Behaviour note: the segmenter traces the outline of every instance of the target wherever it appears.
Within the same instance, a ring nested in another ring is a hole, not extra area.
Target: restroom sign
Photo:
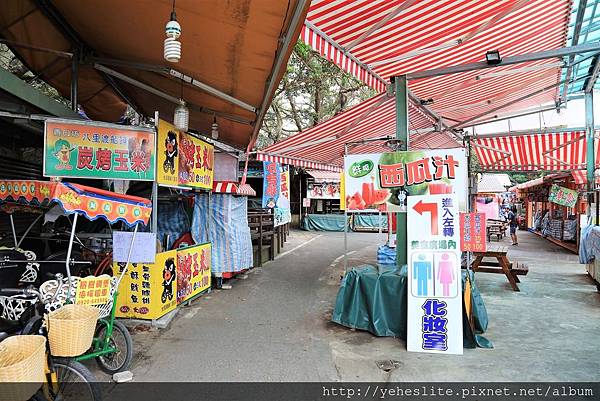
[[[463,354],[461,265],[461,242],[459,218],[459,198],[453,194],[409,196],[407,202],[407,221],[408,287],[408,314],[407,345],[408,351],[438,353]]]

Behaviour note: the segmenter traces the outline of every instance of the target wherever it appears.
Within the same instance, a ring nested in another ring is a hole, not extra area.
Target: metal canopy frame
[[[458,73],[499,67],[509,65],[552,58],[556,58],[590,52],[596,52],[600,51],[600,43],[590,43],[580,45],[550,50],[503,58],[499,64],[489,64],[486,62],[477,62],[416,72],[406,74],[408,81],[412,80],[445,75]]]

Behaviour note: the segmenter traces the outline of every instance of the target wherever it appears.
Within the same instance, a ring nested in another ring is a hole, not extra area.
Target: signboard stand
[[[344,234],[344,272],[348,270],[347,242],[348,216],[359,213],[377,213],[377,215],[397,213],[406,220],[411,230],[404,235],[399,233],[402,228],[402,219],[397,221],[397,235],[404,242],[397,242],[397,265],[402,266],[402,254],[406,255],[408,267],[408,336],[407,347],[409,351],[454,354],[462,354],[462,321],[461,240],[459,226],[459,210],[467,210],[468,204],[467,177],[467,161],[464,149],[442,149],[419,151],[392,152],[380,154],[348,154],[348,144],[346,144],[344,162],[346,206],[344,210],[345,225]]]

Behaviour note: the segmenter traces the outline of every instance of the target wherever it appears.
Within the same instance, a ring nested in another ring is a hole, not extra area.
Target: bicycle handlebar
[[[26,288],[0,288],[0,295],[8,296],[19,295],[29,296],[33,296],[37,297],[41,302],[42,300],[41,293],[36,289],[32,287],[28,287]]]

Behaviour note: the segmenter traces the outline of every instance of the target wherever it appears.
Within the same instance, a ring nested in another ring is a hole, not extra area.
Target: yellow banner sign
[[[178,249],[177,252],[177,300],[178,304],[194,297],[210,287],[211,283],[211,244],[204,244]]]
[[[110,298],[111,280],[108,275],[102,275],[98,277],[91,276],[79,279],[77,286],[75,303],[82,305],[100,305],[107,304]]]
[[[214,163],[214,147],[210,144],[185,132],[180,131],[174,126],[163,120],[159,120],[158,133],[157,168],[158,166],[157,181],[160,185],[173,186],[185,186],[212,190]]]
[[[176,295],[177,291],[177,282],[176,278],[177,272],[177,250],[173,250],[156,254],[155,263],[130,263],[127,271],[120,284],[117,305],[116,316],[143,319],[157,319],[177,307]],[[115,262],[113,270],[121,273],[125,264]]]
[[[117,303],[117,317],[123,317],[143,319],[157,319],[174,309],[179,304],[194,297],[211,287],[211,243],[201,244],[160,253],[156,255],[155,263],[131,263],[120,285]],[[114,262],[114,271],[121,272],[124,264]]]

